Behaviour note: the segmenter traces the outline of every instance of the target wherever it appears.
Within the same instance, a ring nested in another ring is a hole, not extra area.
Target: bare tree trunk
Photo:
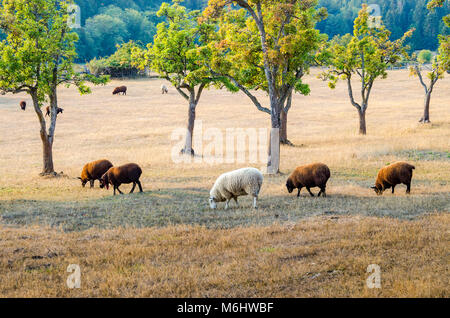
[[[41,134],[41,139],[43,143],[43,169],[42,174],[50,174],[54,173],[53,155],[52,150],[52,144],[45,135]]]
[[[366,135],[366,113],[365,109],[362,109],[358,111],[359,115],[359,134],[364,135]]]
[[[31,96],[33,101],[34,108],[40,123],[40,133],[41,139],[43,146],[43,169],[41,174],[44,175],[54,173],[54,169],[52,149],[53,143],[53,136],[48,136],[46,129],[46,124],[42,110],[41,110],[36,92],[31,92]]]
[[[193,147],[192,149],[193,141],[193,136],[195,123],[196,111],[196,107],[197,105],[195,101],[195,95],[191,94],[189,102],[188,117],[188,121],[187,128],[185,145],[183,149],[182,148],[181,153],[188,154],[192,156],[194,156],[195,153]]]
[[[279,173],[280,155],[280,131],[281,125],[280,114],[282,107],[279,103],[277,99],[271,97],[271,130],[269,147],[268,156],[268,163],[267,174],[275,174]]]
[[[428,90],[425,96],[424,105],[424,112],[423,116],[420,120],[419,122],[424,123],[430,123],[430,118],[429,113],[431,97],[431,90]]]
[[[287,132],[288,112],[292,103],[292,93],[291,93],[288,98],[286,102],[286,106],[282,107],[280,116],[281,118],[280,139],[280,143],[286,145],[294,145],[288,140],[287,136]]]

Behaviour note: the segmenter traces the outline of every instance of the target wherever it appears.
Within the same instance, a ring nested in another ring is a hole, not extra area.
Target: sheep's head
[[[84,188],[87,182],[87,180],[85,180],[80,177],[77,178],[81,181],[81,183],[83,188]]]
[[[100,180],[100,188],[102,188],[106,187],[107,190],[109,190],[109,179],[107,173],[103,174],[103,175]]]
[[[373,186],[370,188],[373,189],[377,195],[382,195],[383,193],[383,191],[382,187],[381,187],[377,185]]]
[[[215,201],[214,197],[210,197],[209,200],[210,208],[212,209],[216,209],[217,207],[216,201]]]
[[[295,188],[295,187],[291,179],[289,178],[286,183],[286,187],[289,193],[292,193]]]

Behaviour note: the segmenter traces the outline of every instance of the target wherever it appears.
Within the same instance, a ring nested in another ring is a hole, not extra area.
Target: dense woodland
[[[156,33],[156,26],[160,20],[154,15],[164,0],[75,0],[81,8],[82,16],[82,29],[77,30],[80,38],[77,48],[80,63],[96,58],[108,56],[115,52],[117,44],[125,43],[131,40],[145,44],[151,41]],[[374,2],[380,4],[383,21],[392,34],[393,39],[399,38],[412,27],[417,29],[407,43],[414,50],[429,49],[435,51],[438,45],[438,34],[445,34],[450,32],[441,19],[450,11],[449,1],[445,3],[444,7],[431,11],[426,9],[427,0],[380,0]],[[319,4],[328,10],[328,18],[318,24],[318,29],[331,37],[352,32],[353,22],[362,4],[368,1],[356,0],[320,0]],[[207,4],[207,0],[185,0],[182,5],[192,9],[203,9]]]

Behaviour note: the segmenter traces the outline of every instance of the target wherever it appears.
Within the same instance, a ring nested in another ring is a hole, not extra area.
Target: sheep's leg
[[[116,186],[114,186],[114,190],[113,194],[115,197],[116,193]]]
[[[140,181],[139,180],[137,181],[136,182],[139,187],[140,192],[142,193],[143,191],[142,186]]]
[[[227,210],[229,207],[229,201],[231,200],[227,199],[226,202],[225,209]]]
[[[237,198],[238,197],[233,197],[233,198],[235,202],[237,207],[239,208],[239,204]]]
[[[122,194],[124,193],[119,189],[119,186],[116,187],[119,193]]]
[[[394,194],[395,185],[393,185],[392,188],[392,194]]]
[[[136,184],[134,181],[133,184],[132,188],[130,192],[130,194],[134,192],[136,185]]]
[[[254,196],[253,201],[253,208],[255,208],[256,210],[257,206],[257,196]]]
[[[96,180],[90,180],[90,188],[93,188],[94,186],[94,181]]]
[[[407,185],[407,187],[406,194],[410,194],[410,192],[411,184],[409,183],[405,185]]]
[[[298,192],[297,197],[300,197],[301,188],[302,187],[298,188]]]
[[[323,193],[323,197],[326,197],[326,189],[325,187],[321,187],[320,190],[319,194],[318,192],[318,197],[320,197]]]
[[[312,197],[314,197],[314,195],[311,191],[310,188],[307,188],[307,190],[311,196]]]

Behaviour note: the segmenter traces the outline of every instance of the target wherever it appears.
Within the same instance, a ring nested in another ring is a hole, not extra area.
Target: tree
[[[280,1],[210,0],[209,5],[205,12],[205,16],[210,19],[217,19],[219,23],[219,29],[215,40],[210,43],[203,51],[206,60],[213,73],[228,79],[237,88],[245,93],[259,110],[271,115],[271,135],[269,149],[268,173],[278,173],[280,158],[280,130],[282,126],[281,114],[285,112],[283,120],[287,121],[287,113],[289,109],[293,91],[299,91],[305,94],[309,92],[309,88],[301,80],[308,68],[308,64],[321,39],[319,31],[314,28],[316,22],[323,18],[326,13],[322,10],[315,10],[318,1],[306,1],[284,0]],[[269,94],[269,107],[265,107],[250,90],[261,89]],[[236,5],[240,10],[227,9],[231,5]],[[287,134],[283,135],[287,142]]]
[[[410,68],[411,74],[418,77],[421,84],[425,90],[424,107],[423,117],[418,122],[425,123],[430,123],[430,107],[431,97],[434,87],[438,80],[443,78],[445,73],[446,72],[450,71],[450,36],[446,35],[439,35],[439,43],[438,54],[434,59],[432,65],[428,69],[426,76],[429,80],[428,84],[425,82],[423,74],[426,68],[423,64],[426,63],[420,53],[416,60],[418,62]],[[445,1],[435,0],[429,3],[428,7],[432,9],[437,6],[442,6]],[[444,18],[444,22],[450,27],[449,15]]]
[[[90,89],[85,84],[86,79],[97,84],[106,82],[108,78],[95,78],[91,76],[75,73],[73,69],[73,61],[76,56],[75,49],[75,42],[78,36],[68,28],[67,5],[72,2],[63,0],[4,0],[0,10],[0,26],[7,38],[0,42],[0,92],[5,93],[16,93],[25,92],[30,95],[40,126],[40,135],[43,145],[43,169],[42,174],[54,174],[54,169],[52,148],[54,141],[58,106],[57,87],[62,84],[67,86],[74,85],[78,88],[81,94],[89,93]],[[47,131],[47,124],[41,109],[43,105],[47,100],[50,104],[50,117]]]
[[[348,94],[352,105],[357,109],[359,117],[359,133],[365,135],[367,131],[366,126],[366,113],[369,103],[370,96],[374,83],[377,78],[387,78],[387,67],[391,64],[393,64],[400,60],[402,56],[407,57],[406,48],[404,45],[406,38],[411,36],[413,30],[408,31],[403,37],[393,42],[389,40],[390,33],[382,24],[378,27],[369,27],[368,22],[369,15],[367,11],[367,4],[363,6],[354,22],[354,30],[353,35],[348,34],[341,37],[334,38],[329,45],[329,57],[328,61],[329,67],[323,74],[324,78],[329,80],[329,84],[330,88],[334,89],[338,80],[341,79],[347,81]],[[360,94],[361,98],[360,102],[356,102],[352,80],[353,76],[358,76],[361,82]]]
[[[200,11],[190,11],[176,2],[171,5],[167,3],[163,3],[157,13],[158,17],[163,17],[167,20],[157,25],[157,31],[153,45],[149,43],[146,50],[135,49],[134,54],[135,64],[142,69],[147,66],[158,73],[163,78],[167,80],[175,87],[178,92],[189,104],[187,130],[185,145],[181,152],[187,154],[194,155],[192,144],[196,113],[196,108],[200,100],[203,90],[214,84],[218,84],[219,80],[211,75],[205,66],[206,63],[198,53],[197,48],[207,42],[207,36],[215,26],[204,23],[199,23]]]
[[[115,53],[110,56],[106,58],[100,59],[95,58],[88,63],[88,66],[91,73],[95,75],[109,75],[113,78],[118,77],[133,77],[137,76],[139,72],[138,68],[134,66],[133,54],[134,50],[141,48],[133,41],[131,41],[121,45],[117,45],[117,49]]]
[[[417,56],[417,61],[421,62],[419,63],[427,64],[432,62],[433,57],[433,53],[429,50],[421,50]]]
[[[77,30],[80,40],[77,45],[77,50],[82,61],[93,59],[95,57],[103,57],[108,56],[114,53],[117,45],[127,43],[132,40],[136,42],[149,43],[153,38],[156,32],[156,26],[144,12],[129,8],[123,9],[114,5],[110,5],[101,9],[99,14],[87,19],[84,27]]]

